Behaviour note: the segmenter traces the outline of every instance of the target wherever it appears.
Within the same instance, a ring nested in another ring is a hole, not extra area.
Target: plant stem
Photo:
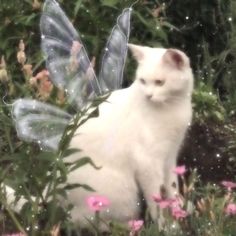
[[[5,127],[5,132],[8,143],[11,153],[14,153],[14,149],[11,141],[9,128]]]
[[[7,211],[15,225],[21,233],[22,233],[26,236],[27,234],[23,228],[23,227],[17,219],[15,215],[12,210],[8,207],[8,205],[5,200],[1,198],[1,202],[4,206],[4,207]]]

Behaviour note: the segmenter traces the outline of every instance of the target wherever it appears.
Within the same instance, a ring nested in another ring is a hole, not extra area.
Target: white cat
[[[172,183],[177,182],[176,175],[172,172],[176,164],[177,155],[192,117],[191,96],[193,88],[193,76],[188,57],[181,51],[174,49],[153,48],[134,45],[130,44],[129,47],[138,63],[135,82],[128,88],[113,92],[107,101],[100,105],[99,109],[100,113],[99,117],[90,119],[81,127],[77,130],[76,135],[72,140],[71,147],[83,149],[83,155],[90,156],[95,163],[103,169],[97,170],[88,165],[71,173],[68,178],[70,183],[83,183],[87,184],[96,190],[98,195],[106,196],[110,201],[109,211],[102,211],[102,219],[113,220],[125,223],[129,220],[138,218],[140,211],[140,192],[143,194],[152,218],[156,221],[157,217],[156,203],[152,200],[152,195],[160,192],[160,187],[164,185],[169,196],[174,196],[178,189],[172,187]],[[92,217],[93,213],[88,208],[85,202],[86,197],[94,194],[79,188],[70,191],[68,199],[76,206],[72,211],[72,220],[80,225],[87,222],[85,218]],[[81,153],[70,156],[70,161],[81,157]]]

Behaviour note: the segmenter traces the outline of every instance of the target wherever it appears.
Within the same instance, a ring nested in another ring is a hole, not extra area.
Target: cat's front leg
[[[164,167],[160,160],[151,160],[148,158],[144,158],[145,161],[146,159],[146,163],[142,163],[139,168],[137,172],[137,176],[136,177],[139,185],[144,197],[147,204],[148,210],[151,216],[152,220],[160,222],[162,217],[158,212],[157,205],[155,201],[153,199],[153,195],[158,194],[160,195],[161,189],[164,183],[163,167]]]
[[[166,161],[164,167],[164,187],[166,191],[166,194],[168,198],[175,198],[178,194],[179,193],[178,186],[178,179],[176,173],[174,173],[174,171],[176,167],[176,155],[171,155]]]

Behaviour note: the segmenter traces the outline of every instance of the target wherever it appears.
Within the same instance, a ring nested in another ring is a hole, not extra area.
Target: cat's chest
[[[147,114],[141,113],[134,114],[127,119],[126,126],[123,127],[123,132],[126,133],[129,137],[135,144],[144,146],[148,148],[159,145],[170,145],[177,142],[178,140],[182,139],[189,123],[191,118],[191,114],[183,114],[183,112],[177,110],[165,111],[161,110],[163,111],[151,113],[148,117]]]

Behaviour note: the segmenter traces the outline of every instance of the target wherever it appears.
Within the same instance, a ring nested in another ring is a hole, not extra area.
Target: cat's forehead
[[[162,48],[148,48],[148,50],[146,50],[145,54],[146,58],[152,61],[152,62],[156,62],[156,63],[160,61],[167,50],[168,49]]]
[[[151,79],[149,80],[155,79],[159,76],[160,77],[162,77],[165,72],[164,68],[163,67],[162,59],[167,50],[168,49],[162,48],[151,48],[147,47],[145,50],[144,60],[142,60],[139,64],[138,70],[137,71],[137,75],[140,77],[145,77],[145,79]]]

